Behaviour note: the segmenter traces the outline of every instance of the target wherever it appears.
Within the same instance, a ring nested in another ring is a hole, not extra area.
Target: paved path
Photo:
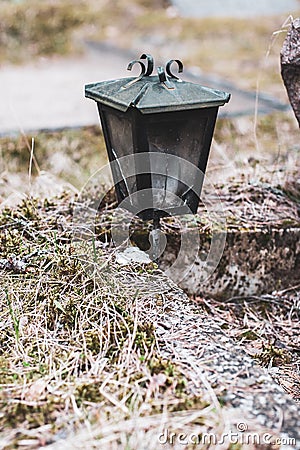
[[[87,83],[126,76],[130,73],[125,70],[130,60],[137,56],[103,44],[95,43],[90,43],[84,56],[74,59],[45,59],[23,66],[0,66],[0,135],[22,130],[33,130],[85,126],[99,123],[95,103],[84,97],[84,85]],[[186,68],[182,78],[232,93],[231,102],[220,109],[220,115],[238,115],[253,114],[255,106],[255,93],[243,92],[234,86],[214,77],[204,76],[199,71]],[[289,106],[280,103],[274,99],[260,98],[259,105],[259,112],[266,113],[274,109],[284,109]]]
[[[97,53],[90,51],[80,58],[72,59],[43,59],[38,62],[22,66],[8,66],[0,67],[0,133],[23,129],[26,130],[48,128],[73,127],[94,124],[98,121],[95,103],[84,98],[84,85],[87,83],[126,75],[126,66],[129,58],[120,54],[110,58],[107,64],[107,52]]]

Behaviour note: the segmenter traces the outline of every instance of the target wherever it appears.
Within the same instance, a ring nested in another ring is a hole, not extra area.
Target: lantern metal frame
[[[187,208],[193,215],[197,212],[203,181],[219,107],[228,102],[230,98],[230,94],[184,81],[172,72],[172,67],[175,63],[180,74],[183,70],[183,63],[179,60],[170,60],[165,67],[157,67],[157,76],[151,74],[155,65],[152,56],[148,54],[142,54],[139,60],[132,60],[127,67],[130,71],[136,63],[140,66],[141,72],[139,76],[108,81],[86,85],[84,94],[97,102],[100,119],[102,127],[109,160],[111,163],[126,155],[143,153],[145,157],[143,163],[143,172],[136,166],[136,181],[128,183],[125,176],[115,184],[115,189],[118,203],[123,205],[144,220],[154,220],[154,227],[159,227],[159,218],[170,215],[187,214]],[[190,161],[200,170],[203,175],[202,179],[195,180],[196,189],[189,186],[181,186],[179,206],[167,206],[161,209],[153,208],[143,209],[143,205],[133,205],[125,200],[132,194],[132,190],[139,191],[148,190],[155,187],[155,175],[152,170],[150,158],[147,162],[147,155],[153,152],[153,143],[150,136],[154,129],[154,141],[159,143],[159,150],[167,155],[172,154]],[[112,168],[113,179],[120,179],[114,171],[123,169],[114,164]]]

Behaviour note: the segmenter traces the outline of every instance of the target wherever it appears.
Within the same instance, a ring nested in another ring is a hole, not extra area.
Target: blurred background
[[[35,162],[32,166],[32,175],[48,172],[77,188],[100,166],[107,160],[94,102],[84,98],[84,84],[128,75],[127,62],[145,52],[154,55],[156,66],[172,58],[181,59],[184,64],[183,78],[233,93],[229,105],[221,108],[208,170],[218,173],[232,175],[232,168],[247,170],[256,175],[259,167],[274,166],[273,170],[295,168],[299,153],[299,130],[289,104],[280,74],[280,50],[292,17],[300,16],[300,0],[263,0],[256,2],[245,0],[64,0],[41,1],[35,0],[0,0],[0,129],[1,171],[0,194],[3,201],[21,189],[24,173],[28,171],[29,157],[34,147]]]

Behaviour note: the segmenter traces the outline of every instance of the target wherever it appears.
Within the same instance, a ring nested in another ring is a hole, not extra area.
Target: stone
[[[117,252],[116,255],[116,262],[121,265],[128,265],[132,263],[148,264],[152,262],[148,254],[142,251],[137,247],[132,246],[127,248],[122,252]]]
[[[227,220],[227,227],[220,231],[212,229],[213,225],[207,225],[208,218],[204,210],[200,208],[198,214],[200,218],[197,226],[174,229],[168,233],[168,243],[165,251],[161,259],[161,270],[166,270],[176,262],[180,249],[182,262],[191,267],[187,275],[179,284],[189,295],[203,296],[208,295],[218,299],[227,299],[231,297],[256,295],[265,294],[297,284],[300,278],[300,229],[299,206],[297,200],[292,200],[287,193],[266,183],[242,186],[232,185],[222,188],[220,195]],[[204,260],[210,251],[213,235],[216,242],[215,247],[218,251],[218,241],[222,247],[222,241],[226,239],[222,256],[214,271],[207,277],[207,265]],[[191,248],[197,238],[200,239],[199,252],[191,262]],[[191,244],[181,249],[184,233],[187,237],[185,241]],[[180,279],[180,266],[177,274]]]

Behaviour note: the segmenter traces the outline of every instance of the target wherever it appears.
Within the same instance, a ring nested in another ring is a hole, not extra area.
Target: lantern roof
[[[173,63],[177,63],[179,73],[183,71],[183,66],[180,60],[171,60],[166,64],[166,68],[160,67],[157,68],[158,75],[151,75],[153,68],[153,59],[151,55],[143,54],[139,60],[135,60],[129,63],[127,69],[131,70],[134,64],[138,63],[141,67],[141,74],[137,77],[131,77],[89,84],[85,86],[85,96],[103,104],[107,105],[124,112],[130,107],[135,107],[143,114],[204,108],[221,106],[228,102],[231,95],[225,92],[205,87],[195,83],[184,81],[172,73],[171,66]],[[147,68],[143,61],[141,60],[147,60]]]

